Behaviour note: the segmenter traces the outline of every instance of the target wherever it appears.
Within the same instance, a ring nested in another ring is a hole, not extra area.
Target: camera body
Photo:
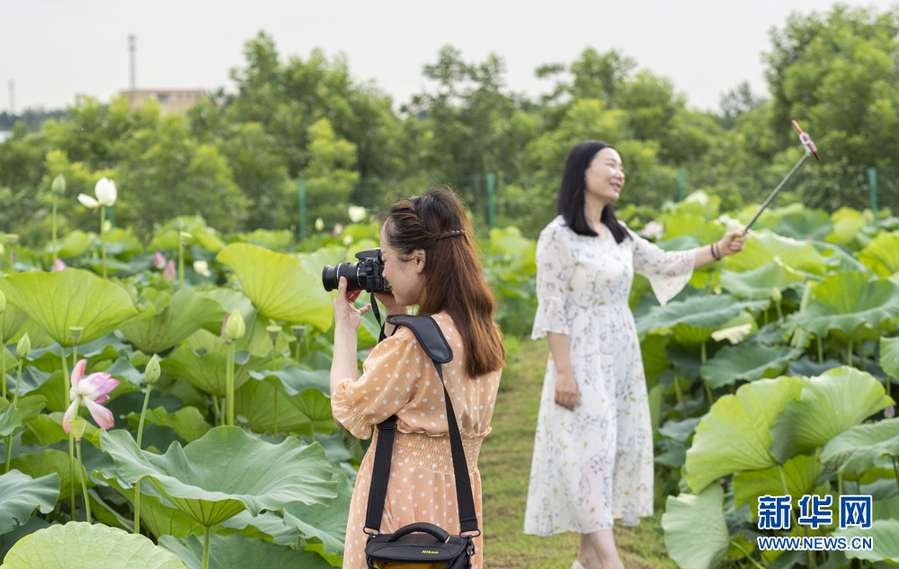
[[[385,292],[390,290],[390,286],[383,276],[383,261],[380,254],[380,247],[357,252],[355,256],[359,261],[354,263],[350,262],[340,263],[335,266],[326,265],[323,269],[322,276],[322,282],[325,290],[330,291],[338,288],[340,277],[345,277],[347,281],[347,291]]]

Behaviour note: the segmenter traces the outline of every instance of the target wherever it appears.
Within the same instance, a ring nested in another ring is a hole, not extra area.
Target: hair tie
[[[461,229],[459,230],[453,230],[445,232],[437,236],[434,240],[439,240],[443,239],[456,237],[465,235],[466,234],[465,230]]]

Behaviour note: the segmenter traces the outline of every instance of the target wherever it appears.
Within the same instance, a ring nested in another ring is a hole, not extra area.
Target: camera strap
[[[385,323],[381,319],[381,315],[378,307],[378,303],[375,296],[373,291],[370,296],[370,303],[372,307],[372,311],[380,328],[380,331],[378,341],[379,343],[386,339],[385,328]]]

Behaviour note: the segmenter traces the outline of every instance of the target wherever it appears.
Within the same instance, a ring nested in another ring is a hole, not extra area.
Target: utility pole
[[[15,114],[14,99],[14,82],[11,78],[9,81],[9,102],[10,114],[13,115]]]
[[[130,88],[133,92],[136,88],[135,69],[135,35],[131,34],[129,37],[130,66]]]

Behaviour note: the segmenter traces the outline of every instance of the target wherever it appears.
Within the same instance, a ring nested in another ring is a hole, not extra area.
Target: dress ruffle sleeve
[[[569,284],[574,268],[574,259],[571,249],[571,238],[560,224],[552,223],[541,232],[537,245],[536,254],[537,275],[536,280],[536,292],[538,304],[532,329],[531,338],[535,340],[543,338],[550,332],[568,335],[569,329],[565,309],[566,299],[570,293]]]
[[[664,251],[656,245],[639,236],[634,232],[628,229],[634,244],[634,251],[633,255],[635,272],[648,278],[654,293],[660,304],[664,306],[669,300],[679,293],[692,277],[695,260],[695,250],[677,251]]]
[[[402,327],[392,336],[379,343],[364,362],[362,375],[357,379],[348,378],[339,383],[331,395],[331,406],[334,417],[358,439],[371,439],[371,426],[379,423],[400,411],[416,396],[418,391],[417,382],[424,368],[423,353],[412,332]]]

